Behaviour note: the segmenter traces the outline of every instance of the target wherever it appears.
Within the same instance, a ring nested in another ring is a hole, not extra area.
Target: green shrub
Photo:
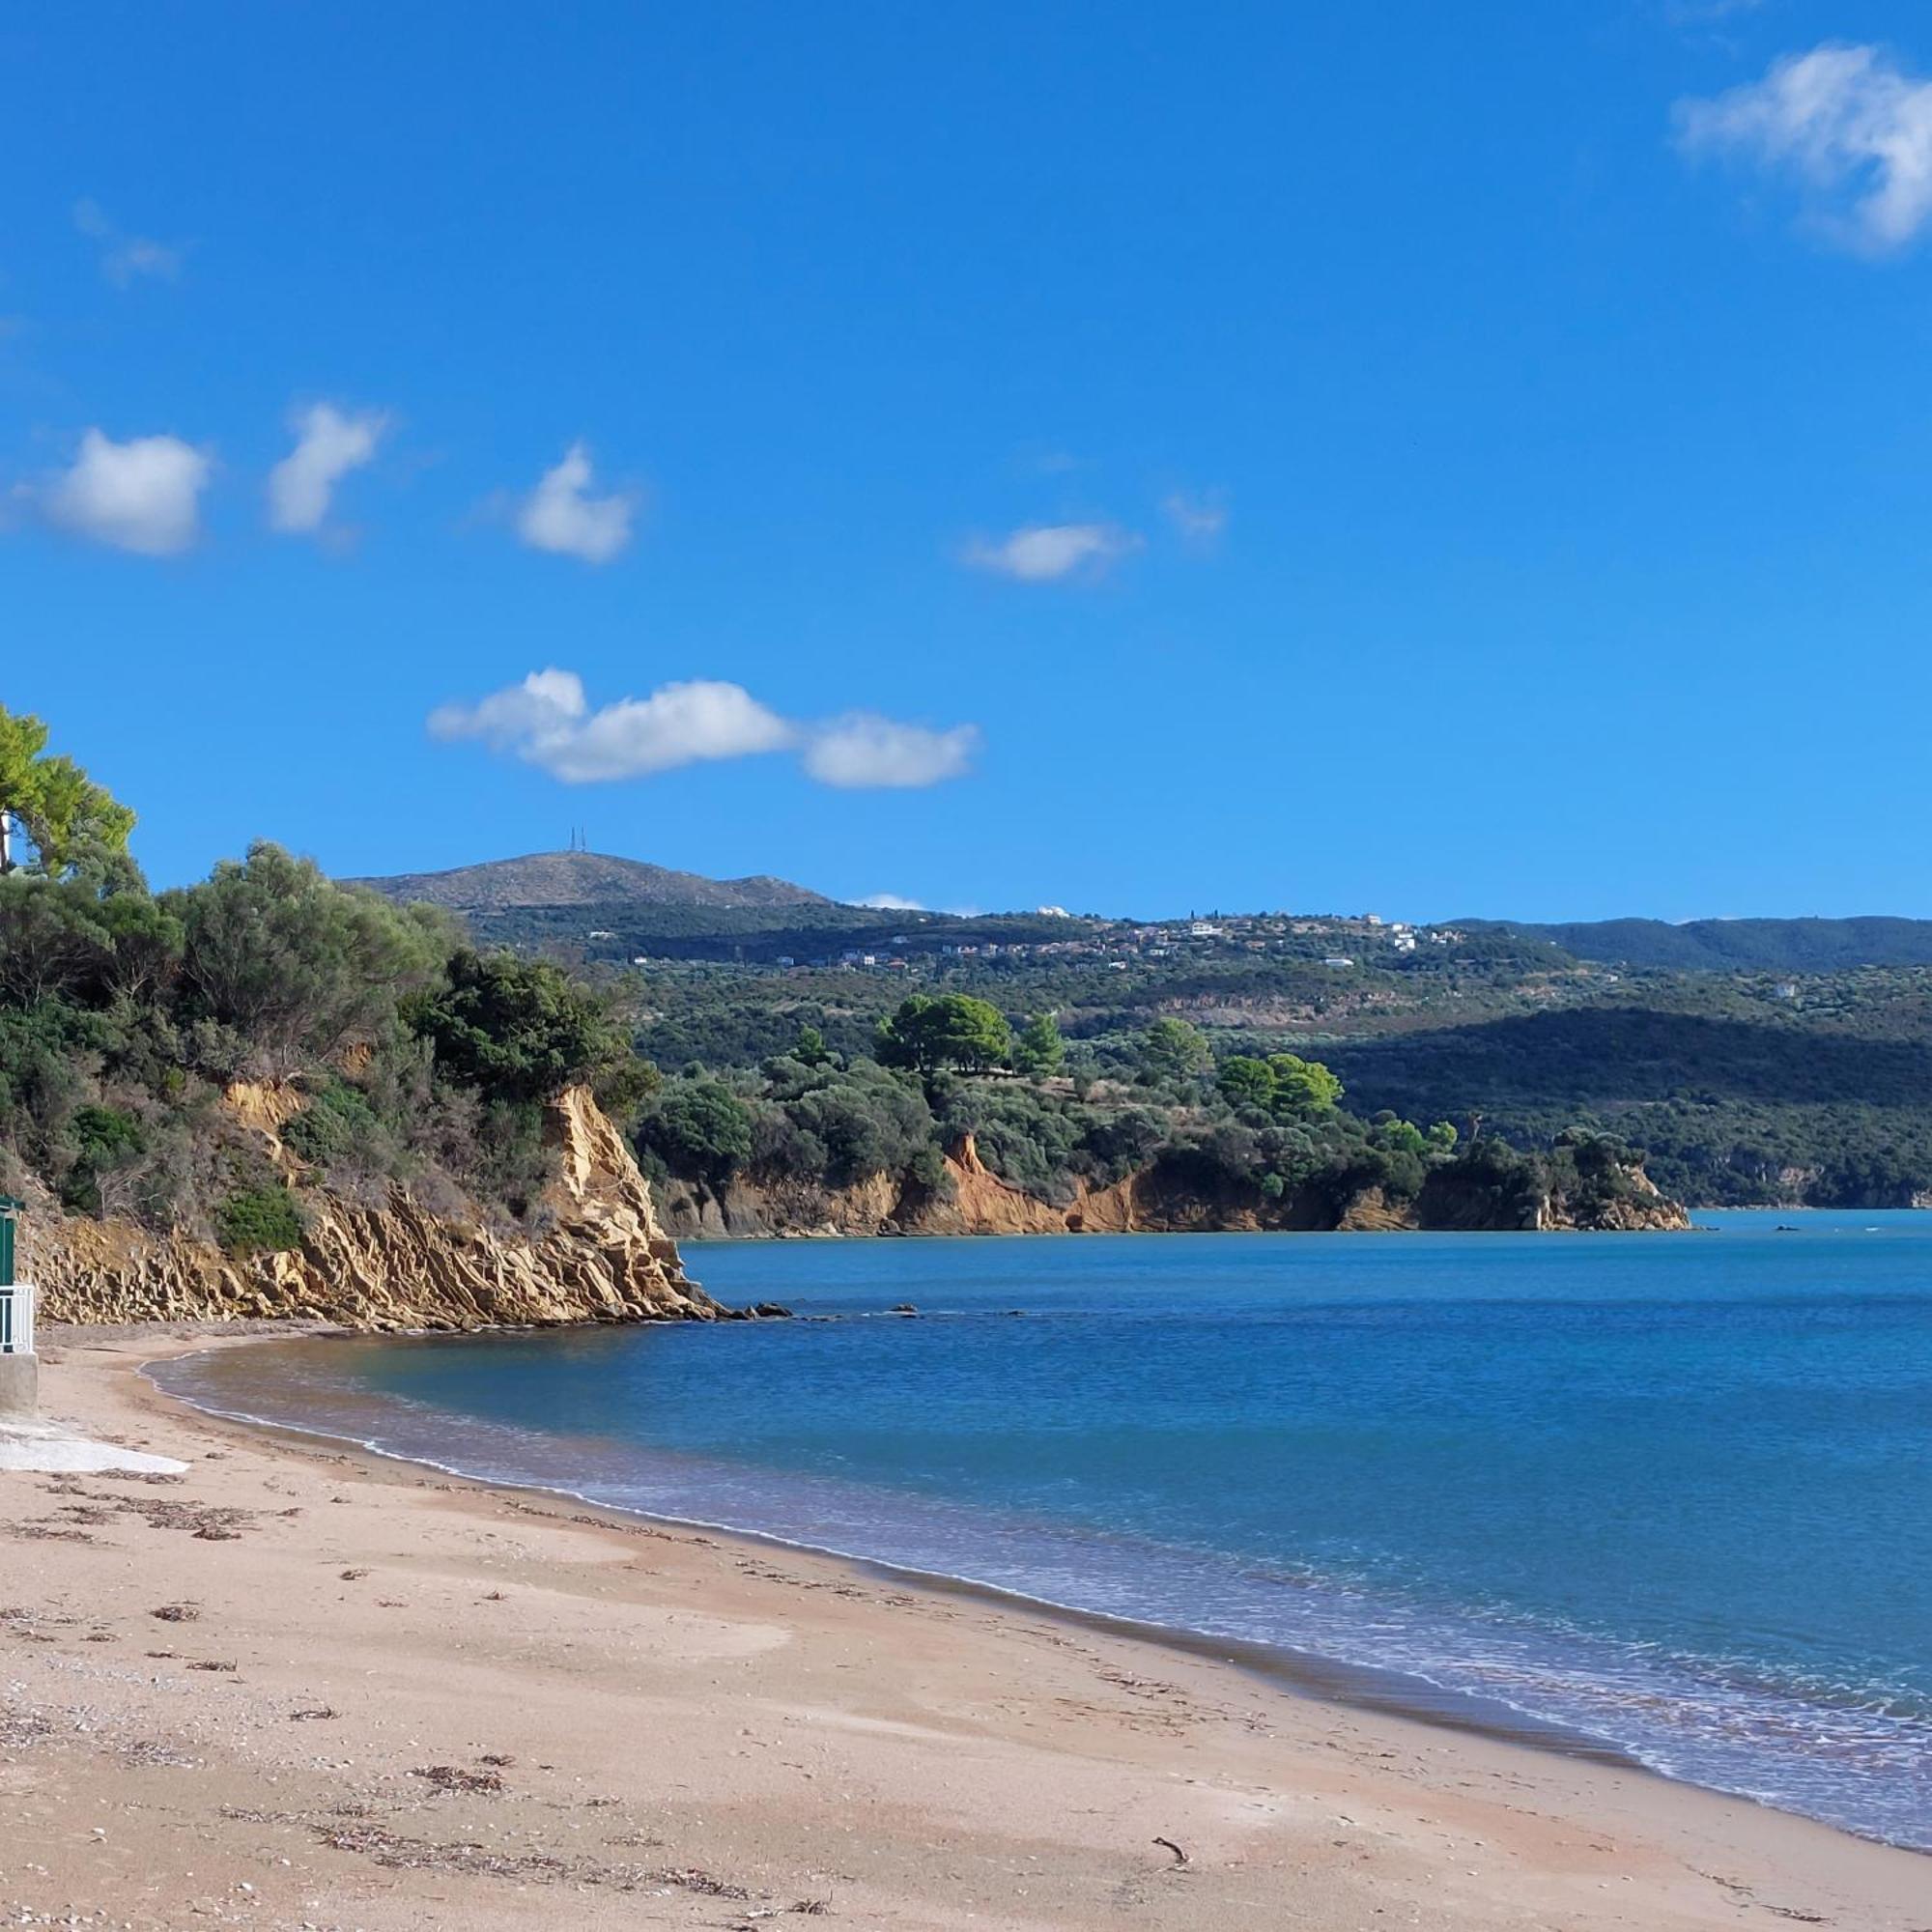
[[[821,1177],[835,1186],[848,1185],[876,1174],[898,1174],[932,1137],[932,1114],[923,1094],[912,1085],[873,1064],[863,1062],[782,1103],[802,1149],[822,1149]]]
[[[68,1126],[68,1136],[74,1150],[73,1162],[61,1181],[60,1196],[65,1206],[86,1212],[99,1212],[102,1205],[99,1184],[100,1175],[130,1164],[144,1150],[145,1142],[140,1123],[131,1116],[108,1105],[87,1104],[75,1108]]]
[[[753,1150],[752,1111],[721,1082],[707,1078],[680,1078],[668,1082],[652,1099],[639,1123],[637,1138],[640,1151],[654,1153],[669,1173],[722,1186],[750,1159]]]
[[[542,1101],[576,1081],[591,1081],[624,1106],[633,1106],[651,1078],[638,1067],[628,1040],[599,998],[548,961],[521,959],[505,951],[483,954],[459,950],[448,961],[446,985],[419,999],[412,1013],[415,1029],[434,1043],[440,1072],[477,1089],[491,1101]]]
[[[367,1162],[377,1151],[384,1131],[366,1095],[346,1082],[336,1081],[313,1094],[308,1108],[289,1120],[282,1129],[282,1140],[300,1159],[313,1165],[328,1166],[355,1153]]]
[[[281,1252],[298,1247],[304,1228],[295,1198],[284,1185],[270,1184],[236,1190],[217,1206],[213,1216],[220,1247],[233,1256],[243,1257],[260,1252]]]

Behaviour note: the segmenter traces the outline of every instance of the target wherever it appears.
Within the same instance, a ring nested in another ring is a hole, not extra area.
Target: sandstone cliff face
[[[945,1158],[945,1182],[929,1190],[878,1175],[844,1190],[787,1184],[765,1186],[740,1177],[720,1194],[690,1181],[672,1179],[663,1190],[666,1222],[684,1236],[942,1235],[1281,1231],[1525,1231],[1678,1229],[1691,1225],[1683,1208],[1662,1196],[1639,1171],[1631,1170],[1632,1194],[1597,1205],[1548,1194],[1503,1198],[1458,1186],[1452,1169],[1439,1170],[1416,1200],[1393,1204],[1370,1188],[1340,1204],[1311,1189],[1271,1201],[1256,1190],[1190,1171],[1182,1160],[1163,1161],[1101,1188],[1080,1180],[1066,1205],[1050,1204],[1002,1179],[984,1165],[969,1134]]]
[[[782,1180],[773,1183],[738,1178],[720,1192],[687,1179],[670,1179],[661,1189],[665,1221],[682,1237],[759,1237],[777,1235],[847,1236],[1137,1232],[1162,1224],[1157,1216],[1151,1221],[1139,1198],[1138,1176],[1102,1189],[1080,1183],[1070,1204],[1057,1207],[1009,1184],[984,1166],[970,1134],[945,1158],[945,1181],[937,1188],[925,1188],[880,1174],[839,1189]]]
[[[584,1089],[570,1090],[549,1107],[545,1129],[556,1161],[536,1234],[502,1233],[476,1219],[431,1213],[397,1184],[381,1206],[363,1206],[299,1187],[300,1171],[278,1133],[302,1101],[288,1088],[242,1087],[231,1092],[229,1105],[300,1191],[307,1228],[299,1250],[240,1259],[177,1233],[159,1238],[128,1223],[37,1213],[28,1219],[25,1272],[40,1285],[43,1320],[81,1321],[318,1318],[364,1330],[447,1330],[663,1319],[716,1319],[727,1313],[687,1278],[626,1144]]]
[[[1559,1196],[1547,1199],[1537,1226],[1545,1230],[1601,1232],[1681,1231],[1692,1228],[1690,1216],[1682,1205],[1665,1197],[1638,1171],[1631,1177],[1637,1185],[1637,1193],[1593,1205],[1572,1203]]]

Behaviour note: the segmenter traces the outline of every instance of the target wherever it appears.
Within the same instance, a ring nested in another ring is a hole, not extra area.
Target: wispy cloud
[[[1873,45],[1828,44],[1776,61],[1762,78],[1709,99],[1685,99],[1675,107],[1679,144],[1691,155],[1713,154],[1787,175],[1804,191],[1809,223],[1840,244],[1870,254],[1893,253],[1913,242],[1932,216],[1932,84],[1901,69],[1885,51]]]
[[[593,495],[594,473],[587,445],[581,440],[572,444],[560,462],[543,475],[535,489],[519,505],[515,526],[523,541],[530,547],[599,565],[611,561],[629,545],[638,498],[634,493],[616,492],[601,496]]]
[[[327,519],[335,487],[345,475],[372,460],[388,420],[380,411],[349,414],[325,402],[293,412],[290,423],[298,438],[293,451],[271,469],[268,481],[269,518],[271,528],[291,534],[320,531]]]
[[[897,722],[870,713],[853,713],[808,730],[802,751],[805,771],[820,782],[839,788],[920,788],[965,775],[980,745],[979,727],[969,724],[942,730]]]
[[[793,721],[763,705],[736,683],[702,679],[665,684],[642,698],[627,697],[593,709],[579,674],[551,667],[474,702],[453,702],[439,707],[427,720],[430,735],[444,741],[478,740],[574,784],[645,778],[696,763],[794,751],[809,777],[838,788],[905,788],[930,785],[965,774],[980,739],[975,725],[939,730],[857,712],[827,722]]]
[[[115,442],[96,427],[86,430],[73,464],[33,494],[50,521],[77,534],[137,554],[163,556],[188,549],[199,535],[199,498],[213,469],[209,454],[179,439],[163,435]]]
[[[122,231],[92,199],[84,199],[75,204],[73,217],[77,231],[99,245],[100,271],[115,286],[125,288],[143,276],[170,280],[178,278],[185,256],[181,246]]]
[[[1057,582],[1076,575],[1098,576],[1141,545],[1138,534],[1107,523],[1025,526],[999,539],[978,539],[968,545],[962,558],[969,566],[1024,582]]]
[[[858,899],[855,904],[871,909],[893,911],[923,911],[926,909],[923,901],[890,893],[877,893]]]
[[[1225,495],[1220,492],[1195,493],[1175,490],[1162,499],[1161,512],[1182,538],[1191,544],[1204,547],[1210,545],[1225,531],[1230,517]]]

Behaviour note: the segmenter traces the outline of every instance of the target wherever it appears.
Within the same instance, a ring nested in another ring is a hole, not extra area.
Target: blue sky
[[[566,842],[720,874],[773,870],[841,895],[1152,913],[1213,905],[1540,917],[1891,911],[1930,916],[1924,735],[1932,571],[1932,17],[1901,4],[1656,0],[1316,9],[1255,5],[102,5],[83,0],[0,18],[0,702],[29,711],[142,813],[136,852],[163,884],[270,836],[344,874],[451,866]]]

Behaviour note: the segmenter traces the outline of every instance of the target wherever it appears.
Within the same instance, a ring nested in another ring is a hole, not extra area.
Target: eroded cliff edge
[[[879,1175],[838,1190],[739,1176],[721,1191],[677,1177],[659,1183],[664,1221],[678,1237],[754,1237],[778,1235],[932,1235],[1420,1230],[1482,1232],[1612,1232],[1690,1229],[1689,1212],[1657,1189],[1638,1165],[1617,1168],[1612,1184],[1568,1192],[1559,1186],[1488,1185],[1477,1173],[1451,1165],[1433,1171],[1414,1199],[1391,1203],[1377,1187],[1344,1192],[1313,1185],[1272,1199],[1201,1163],[1173,1155],[1102,1187],[1079,1179],[1065,1202],[1048,1202],[1003,1179],[983,1164],[971,1134],[948,1151],[937,1186]]]
[[[24,1271],[39,1284],[44,1320],[98,1322],[165,1320],[319,1319],[369,1331],[441,1330],[677,1319],[713,1320],[731,1314],[688,1279],[626,1143],[584,1087],[571,1088],[548,1105],[544,1124],[554,1171],[527,1231],[495,1225],[480,1211],[431,1211],[398,1182],[372,1204],[311,1188],[277,1130],[305,1102],[292,1087],[251,1086],[231,1089],[227,1105],[238,1124],[258,1137],[301,1202],[304,1228],[299,1247],[240,1259],[178,1232],[157,1236],[129,1222],[63,1215],[41,1203],[29,1216]]]

